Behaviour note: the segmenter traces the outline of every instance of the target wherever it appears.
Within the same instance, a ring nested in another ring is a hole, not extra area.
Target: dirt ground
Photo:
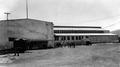
[[[44,50],[34,50],[28,51],[25,53],[20,54],[20,56],[18,57],[14,57],[16,58],[14,62],[13,63],[5,64],[0,64],[0,67],[120,67],[120,44],[118,43],[113,43],[115,44],[110,43],[106,44],[102,43],[104,44],[95,44],[92,46],[76,46],[76,48],[68,48],[68,47],[52,49]]]

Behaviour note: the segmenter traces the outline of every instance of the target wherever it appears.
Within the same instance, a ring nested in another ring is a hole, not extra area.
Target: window
[[[66,38],[67,37],[63,36],[62,35],[61,40],[66,40]]]
[[[70,36],[67,36],[67,40],[70,40]]]
[[[80,39],[78,40],[81,40],[81,36],[77,37]]]
[[[61,40],[64,40],[64,37],[62,35]]]
[[[79,40],[79,38],[80,37],[76,36],[76,40]]]
[[[55,36],[55,40],[59,40],[59,36]]]
[[[72,40],[74,40],[74,36],[72,36]]]

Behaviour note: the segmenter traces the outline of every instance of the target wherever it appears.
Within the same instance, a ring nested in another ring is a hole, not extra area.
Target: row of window
[[[118,40],[118,36],[114,35],[102,35],[98,36],[94,35],[95,36],[55,36],[55,41],[68,40],[80,40],[86,38],[90,38],[92,41],[97,42],[107,42],[112,41],[110,42],[117,40]]]
[[[54,30],[54,33],[104,33],[104,31],[99,31],[95,30],[97,31],[93,30],[81,30],[83,31],[79,30]]]
[[[83,36],[55,36],[55,40],[79,40],[83,39]]]

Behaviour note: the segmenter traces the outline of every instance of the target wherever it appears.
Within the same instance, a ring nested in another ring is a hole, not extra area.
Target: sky
[[[54,23],[54,25],[64,25],[87,26],[101,26],[101,27],[112,31],[113,30],[120,29],[120,0],[28,0],[29,14],[29,18],[34,19],[40,20],[49,21]],[[3,13],[7,12],[12,13],[9,15],[9,19],[15,19],[26,18],[26,1],[24,0],[0,0],[0,20],[4,20],[6,19],[6,15]]]

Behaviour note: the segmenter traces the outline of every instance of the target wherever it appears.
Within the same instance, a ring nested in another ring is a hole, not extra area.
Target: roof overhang
[[[86,36],[97,35],[99,36],[104,35],[102,36],[107,35],[111,35],[109,36],[113,35],[117,35],[116,34],[108,33],[74,33],[76,34],[72,33],[70,33],[66,34],[68,33],[63,34],[59,33],[56,33],[55,36],[84,36],[88,35]]]

